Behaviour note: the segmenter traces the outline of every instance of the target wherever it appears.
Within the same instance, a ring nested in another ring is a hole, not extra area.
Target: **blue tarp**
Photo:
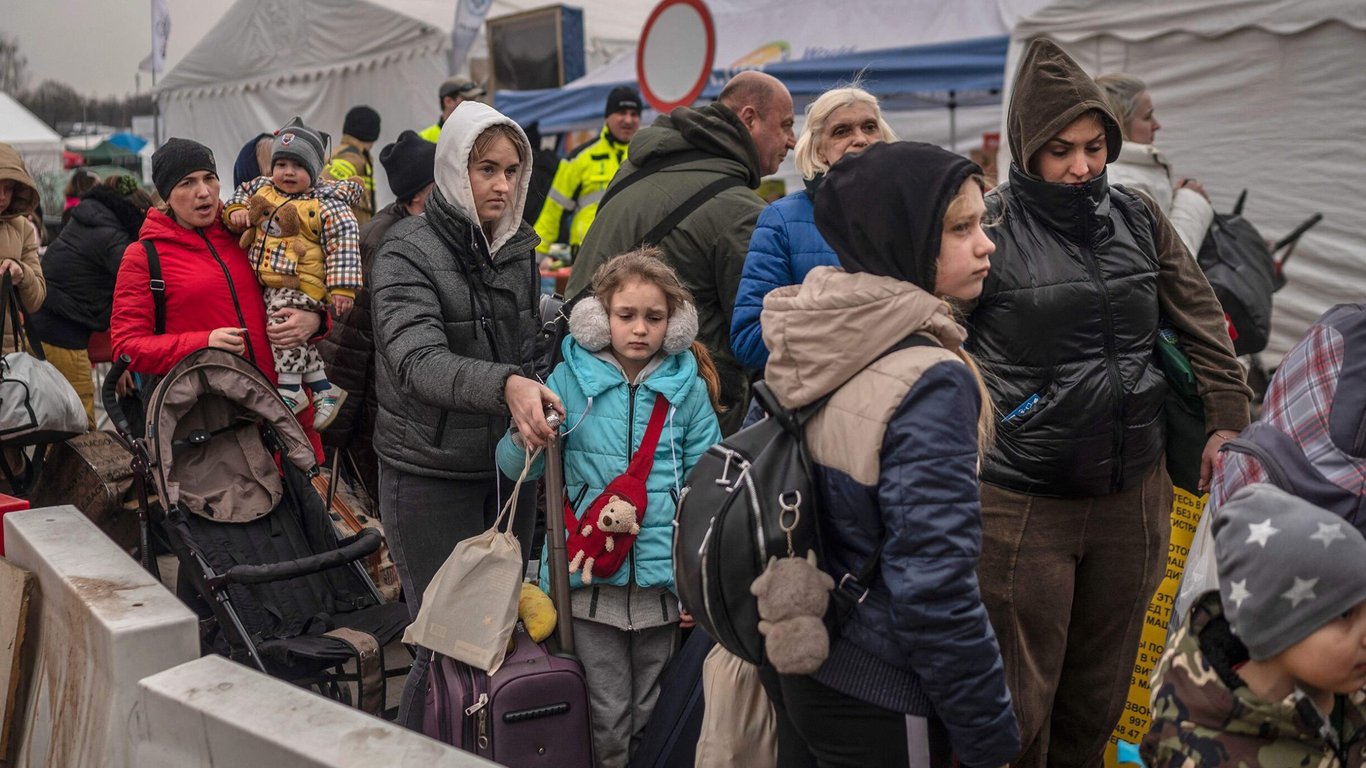
[[[109,143],[127,150],[135,154],[141,151],[148,143],[147,139],[132,133],[124,132],[111,134],[107,139]]]
[[[863,86],[882,100],[886,109],[907,109],[994,104],[1000,102],[1009,37],[992,37],[911,47],[864,51],[838,56],[775,63],[762,68],[788,85],[800,112],[802,105],[828,89],[861,78]],[[495,95],[496,108],[523,126],[538,120],[543,133],[553,133],[600,122],[606,97],[614,87],[632,82],[607,82],[532,91],[498,91]],[[733,72],[715,70],[701,98],[707,100],[714,99]]]

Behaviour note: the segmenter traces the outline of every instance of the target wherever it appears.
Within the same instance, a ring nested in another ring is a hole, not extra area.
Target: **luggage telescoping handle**
[[[131,358],[126,354],[121,354],[113,363],[111,371],[105,378],[101,392],[101,401],[106,412],[110,417],[117,431],[122,435],[131,437],[132,433],[131,426],[119,403],[116,388],[118,382],[131,363]]]
[[[550,594],[557,613],[556,632],[561,652],[571,655],[575,654],[570,606],[568,565],[563,511],[565,507],[565,491],[561,441],[557,438],[547,443],[544,475],[546,499],[546,533],[548,544],[548,571],[550,583]],[[546,418],[551,427],[558,430],[561,420],[558,413],[551,409],[547,409]]]
[[[1285,264],[1293,254],[1300,238],[1310,229],[1322,221],[1324,214],[1316,212],[1273,245],[1272,250],[1273,254],[1285,249],[1285,253],[1275,263],[1276,272],[1279,277],[1282,273]]]

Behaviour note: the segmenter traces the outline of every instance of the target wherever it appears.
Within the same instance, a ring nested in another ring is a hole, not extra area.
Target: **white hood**
[[[516,123],[493,108],[479,102],[465,101],[457,107],[443,124],[436,150],[434,180],[443,197],[463,213],[482,231],[476,212],[468,172],[469,159],[473,145],[478,136],[491,126],[504,123],[513,127],[521,145],[519,151],[524,160],[521,165],[512,203],[505,210],[493,228],[493,236],[488,244],[490,256],[494,255],[518,229],[521,223],[531,176],[531,147],[524,133]]]

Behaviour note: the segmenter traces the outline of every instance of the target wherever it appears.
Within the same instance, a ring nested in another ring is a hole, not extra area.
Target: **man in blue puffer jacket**
[[[876,141],[894,141],[898,139],[883,118],[876,97],[858,87],[842,87],[825,92],[808,107],[803,133],[796,143],[794,162],[805,181],[805,188],[779,200],[761,212],[749,245],[731,321],[731,345],[739,364],[748,369],[763,370],[769,354],[761,334],[760,319],[764,297],[779,286],[800,284],[811,269],[821,265],[838,266],[837,257],[815,226],[812,203],[824,173],[847,152],[861,151]]]

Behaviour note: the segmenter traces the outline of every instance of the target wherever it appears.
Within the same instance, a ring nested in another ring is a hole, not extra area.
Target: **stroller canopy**
[[[279,397],[275,386],[248,360],[224,350],[205,348],[189,354],[158,383],[151,395],[146,414],[146,434],[157,490],[168,510],[178,503],[197,515],[224,522],[247,522],[272,512],[284,494],[281,478],[272,453],[263,441],[262,428],[272,431],[282,444],[283,457],[308,474],[317,471],[314,450],[297,419]]]

